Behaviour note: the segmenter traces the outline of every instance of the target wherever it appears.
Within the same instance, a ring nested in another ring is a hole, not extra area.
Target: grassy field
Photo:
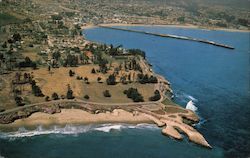
[[[21,22],[21,20],[17,18],[16,17],[6,13],[0,13],[0,26],[2,26],[10,24],[17,23]]]
[[[108,85],[105,83],[92,83],[88,84],[84,84],[83,94],[85,95],[89,95],[90,98],[89,101],[97,102],[112,103],[128,103],[133,101],[127,97],[124,93],[123,95],[123,91],[126,90],[131,87],[136,88],[137,88],[144,98],[145,101],[150,101],[147,99],[153,95],[154,84],[149,84],[143,85],[139,83],[133,83],[125,85],[121,84],[113,85]],[[103,91],[108,89],[112,97],[108,98],[107,98],[103,96]]]
[[[50,73],[47,68],[42,68],[38,70],[31,70],[32,74],[45,95],[50,97],[55,91],[59,96],[66,95],[67,87],[69,84],[74,93],[74,96],[83,100],[85,95],[89,95],[90,98],[89,101],[97,102],[101,102],[110,103],[108,102],[116,103],[133,102],[129,99],[123,93],[123,91],[131,87],[136,87],[143,96],[145,101],[148,101],[148,98],[152,96],[154,92],[154,84],[144,84],[144,85],[137,83],[132,83],[124,85],[125,84],[109,85],[106,84],[106,79],[109,74],[104,74],[100,73],[92,74],[91,72],[92,68],[98,69],[98,66],[94,65],[87,65],[78,67],[71,68],[67,68],[63,67],[56,69],[52,69]],[[82,80],[77,80],[75,76],[88,77],[89,85]],[[112,96],[111,98],[107,98],[103,96],[103,91],[109,90]],[[75,71],[76,75],[72,77],[69,76],[69,70]],[[97,80],[98,76],[102,78],[103,83],[98,83]]]
[[[15,104],[14,98],[11,94],[10,82],[13,76],[12,74],[6,74],[3,79],[3,76],[0,76],[0,81],[1,85],[0,90],[0,108],[9,109],[17,106]]]
[[[98,69],[98,65],[85,65],[83,66],[66,68],[68,67],[55,68],[50,71],[46,67],[35,70],[29,68],[20,70],[22,73],[27,72],[31,73],[37,83],[45,96],[49,96],[51,99],[51,95],[55,92],[61,97],[62,95],[66,96],[69,84],[74,93],[73,95],[77,98],[85,100],[83,96],[88,95],[89,97],[88,101],[94,102],[107,103],[130,103],[133,101],[127,98],[127,96],[122,92],[132,87],[138,89],[139,93],[141,93],[145,101],[149,101],[149,97],[154,96],[154,84],[141,84],[136,82],[125,84],[119,83],[115,85],[106,85],[106,79],[111,72],[112,74],[112,70],[106,74],[98,73],[93,74],[91,71],[93,68]],[[15,77],[15,73],[10,73],[0,77],[0,108],[9,109],[17,107],[14,98],[13,94],[11,91],[11,82]],[[23,85],[19,85],[15,88],[22,91],[21,95],[24,100],[24,104],[29,104],[41,102],[45,102],[45,97],[35,97],[32,93],[31,85],[28,83]],[[88,77],[89,85],[83,80],[76,80],[77,76]],[[108,89],[111,95],[111,98],[104,97],[103,92]],[[71,77],[69,75],[69,70],[75,71],[75,76]],[[97,82],[98,77],[102,78],[102,83]]]

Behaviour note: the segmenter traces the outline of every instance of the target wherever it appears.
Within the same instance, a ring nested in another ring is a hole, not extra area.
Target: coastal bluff
[[[173,138],[179,140],[183,140],[182,132],[188,136],[189,140],[197,144],[208,148],[212,148],[202,135],[194,128],[193,129],[192,124],[198,122],[199,120],[198,116],[193,112],[189,110],[184,109],[181,107],[170,105],[165,105],[161,103],[152,103],[146,105],[142,103],[138,105],[129,105],[125,106],[119,105],[104,105],[92,104],[79,101],[72,101],[63,100],[65,101],[45,105],[41,106],[37,106],[26,108],[16,111],[5,113],[0,113],[0,128],[10,128],[17,127],[42,125],[63,124],[70,124],[111,123],[130,123],[134,124],[143,123],[155,123],[158,127],[162,128],[162,134]],[[187,121],[190,124],[186,124]]]

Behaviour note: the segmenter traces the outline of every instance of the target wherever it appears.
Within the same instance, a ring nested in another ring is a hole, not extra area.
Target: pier
[[[100,27],[110,29],[123,31],[139,33],[143,34],[156,36],[161,37],[172,38],[176,39],[185,40],[191,41],[198,42],[206,44],[214,45],[215,46],[224,48],[229,49],[235,49],[234,47],[227,45],[219,43],[217,43],[213,41],[203,39],[199,39],[190,37],[182,36],[167,34],[163,34],[155,33],[144,31],[134,30],[122,28],[113,27],[101,25],[97,25]]]

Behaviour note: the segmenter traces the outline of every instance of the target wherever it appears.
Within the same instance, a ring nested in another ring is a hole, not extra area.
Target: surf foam
[[[191,100],[187,103],[186,108],[187,109],[194,111],[194,112],[197,111],[198,108],[195,106],[193,101]]]
[[[36,129],[32,130],[28,130],[23,127],[19,128],[18,131],[12,132],[0,133],[0,138],[15,138],[30,137],[42,135],[56,134],[69,135],[75,135],[88,132],[94,131],[107,132],[107,133],[113,131],[113,130],[117,131],[121,131],[123,129],[150,129],[150,130],[154,129],[158,129],[159,128],[155,125],[151,124],[140,124],[136,125],[122,124],[102,124],[100,125],[67,125],[63,127],[58,126],[54,126],[50,128],[43,128],[42,126],[38,126]]]

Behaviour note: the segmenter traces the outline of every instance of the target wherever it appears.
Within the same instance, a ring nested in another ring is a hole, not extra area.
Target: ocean
[[[68,125],[61,127],[57,126],[45,127],[40,126],[33,129],[20,128],[19,130],[10,132],[0,131],[0,157],[9,158],[29,158],[38,157],[59,158],[84,157],[88,158],[97,157],[108,158],[112,157],[123,158],[161,158],[165,157],[174,158],[244,158],[250,156],[250,126],[248,125],[250,121],[249,74],[249,55],[250,51],[249,44],[250,33],[218,31],[212,31],[197,29],[177,28],[171,27],[131,26],[126,28],[137,30],[144,30],[150,32],[172,34],[210,40],[229,45],[234,46],[234,50],[222,48],[196,42],[165,38],[130,32],[115,30],[104,28],[93,28],[84,31],[85,37],[89,40],[102,43],[117,45],[121,44],[126,48],[139,48],[146,52],[147,59],[153,66],[153,70],[167,78],[170,82],[175,96],[174,101],[184,107],[192,100],[197,109],[196,112],[201,118],[201,122],[195,126],[213,147],[213,149],[207,149],[190,142],[186,139],[179,141],[161,135],[161,130],[154,125],[142,124],[138,125],[118,124],[90,125]]]

